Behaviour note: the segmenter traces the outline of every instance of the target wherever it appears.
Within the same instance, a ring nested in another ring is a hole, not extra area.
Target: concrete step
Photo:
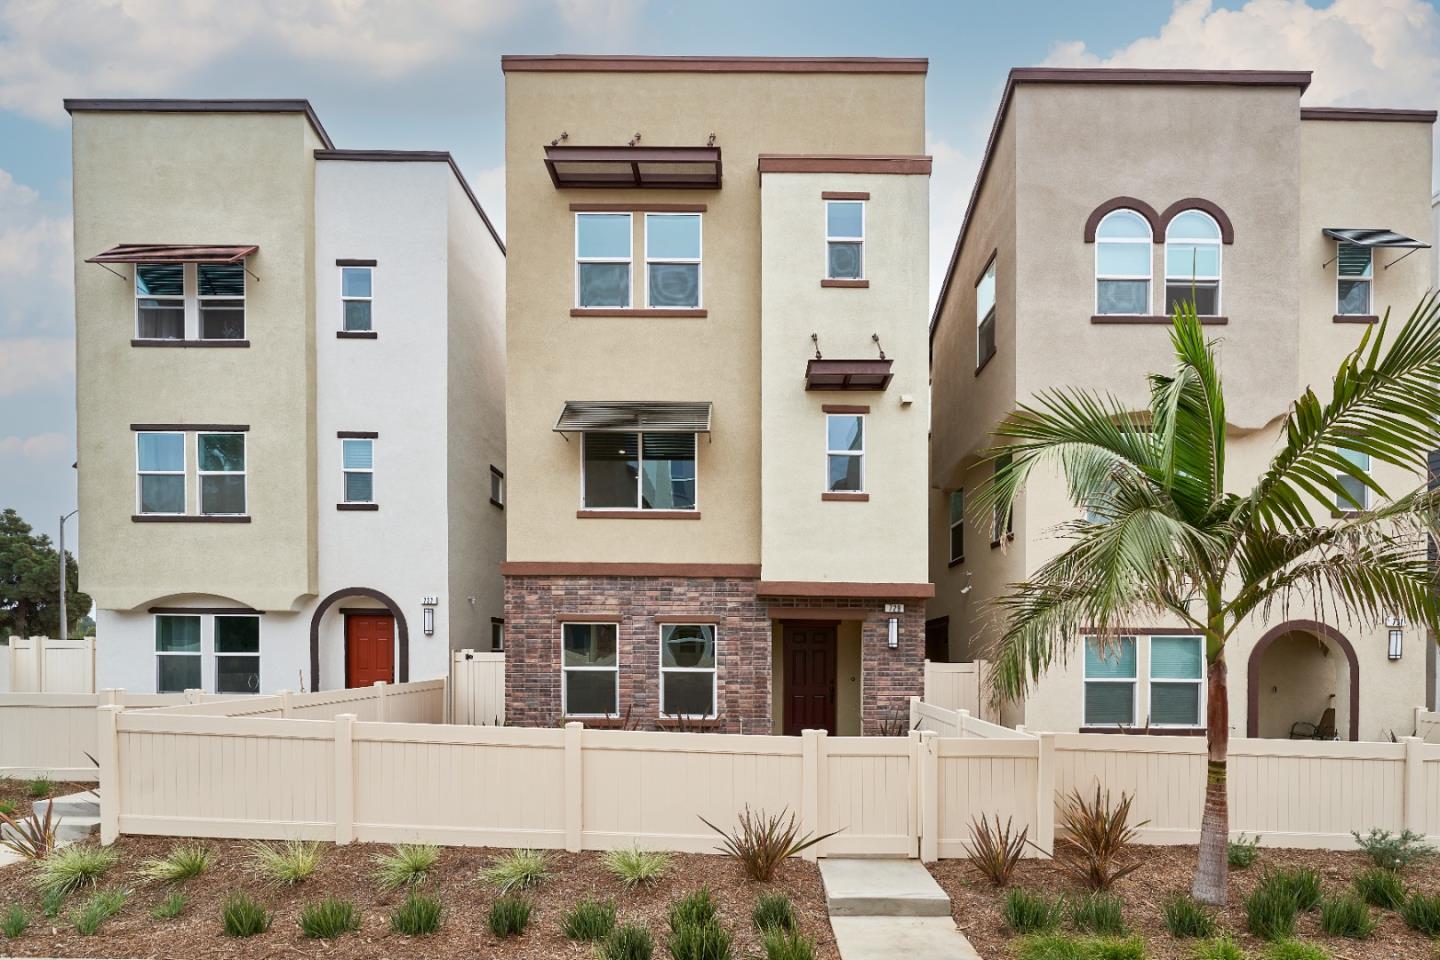
[[[950,918],[951,904],[949,898],[919,860],[822,858],[819,862],[830,917],[939,917]]]
[[[66,817],[58,820],[54,827],[57,841],[63,843],[86,839],[100,832],[100,821],[98,817]],[[0,825],[0,835],[9,836],[15,832],[8,826]]]
[[[53,805],[55,818],[100,817],[99,797],[92,792],[86,791],[50,799],[36,801],[33,806],[36,813],[43,818],[48,807]]]
[[[909,960],[981,960],[969,941],[957,930],[950,916],[938,917],[832,916],[831,923],[841,960],[892,960],[898,956]]]

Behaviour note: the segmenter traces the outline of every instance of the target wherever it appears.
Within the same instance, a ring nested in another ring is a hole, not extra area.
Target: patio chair
[[[1336,726],[1336,709],[1328,706],[1323,712],[1318,724],[1314,724],[1304,721],[1295,722],[1291,727],[1289,738],[1293,740],[1338,740],[1339,736]]]

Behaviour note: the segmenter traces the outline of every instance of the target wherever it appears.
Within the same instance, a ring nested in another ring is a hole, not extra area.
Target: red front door
[[[378,681],[393,682],[394,620],[390,614],[347,614],[345,618],[346,642],[346,686],[352,688],[369,686]]]
[[[824,729],[830,734],[836,734],[836,627],[834,623],[786,622],[783,636],[784,666],[784,731],[786,735],[798,735],[805,729]]]

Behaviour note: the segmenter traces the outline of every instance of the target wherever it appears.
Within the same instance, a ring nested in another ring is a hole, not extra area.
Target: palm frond
[[[1176,305],[1171,338],[1177,359],[1175,372],[1171,376],[1157,375],[1151,377],[1151,410],[1157,449],[1163,452],[1164,486],[1188,517],[1197,518],[1207,515],[1224,490],[1226,413],[1222,387],[1212,342],[1206,340],[1193,301]]]

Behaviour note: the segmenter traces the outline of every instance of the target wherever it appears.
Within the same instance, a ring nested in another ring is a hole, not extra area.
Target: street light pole
[[[59,528],[59,553],[60,573],[59,580],[60,634],[59,639],[63,641],[68,640],[68,611],[66,605],[66,590],[67,584],[65,544],[65,522],[79,512],[78,508],[60,517]]]

